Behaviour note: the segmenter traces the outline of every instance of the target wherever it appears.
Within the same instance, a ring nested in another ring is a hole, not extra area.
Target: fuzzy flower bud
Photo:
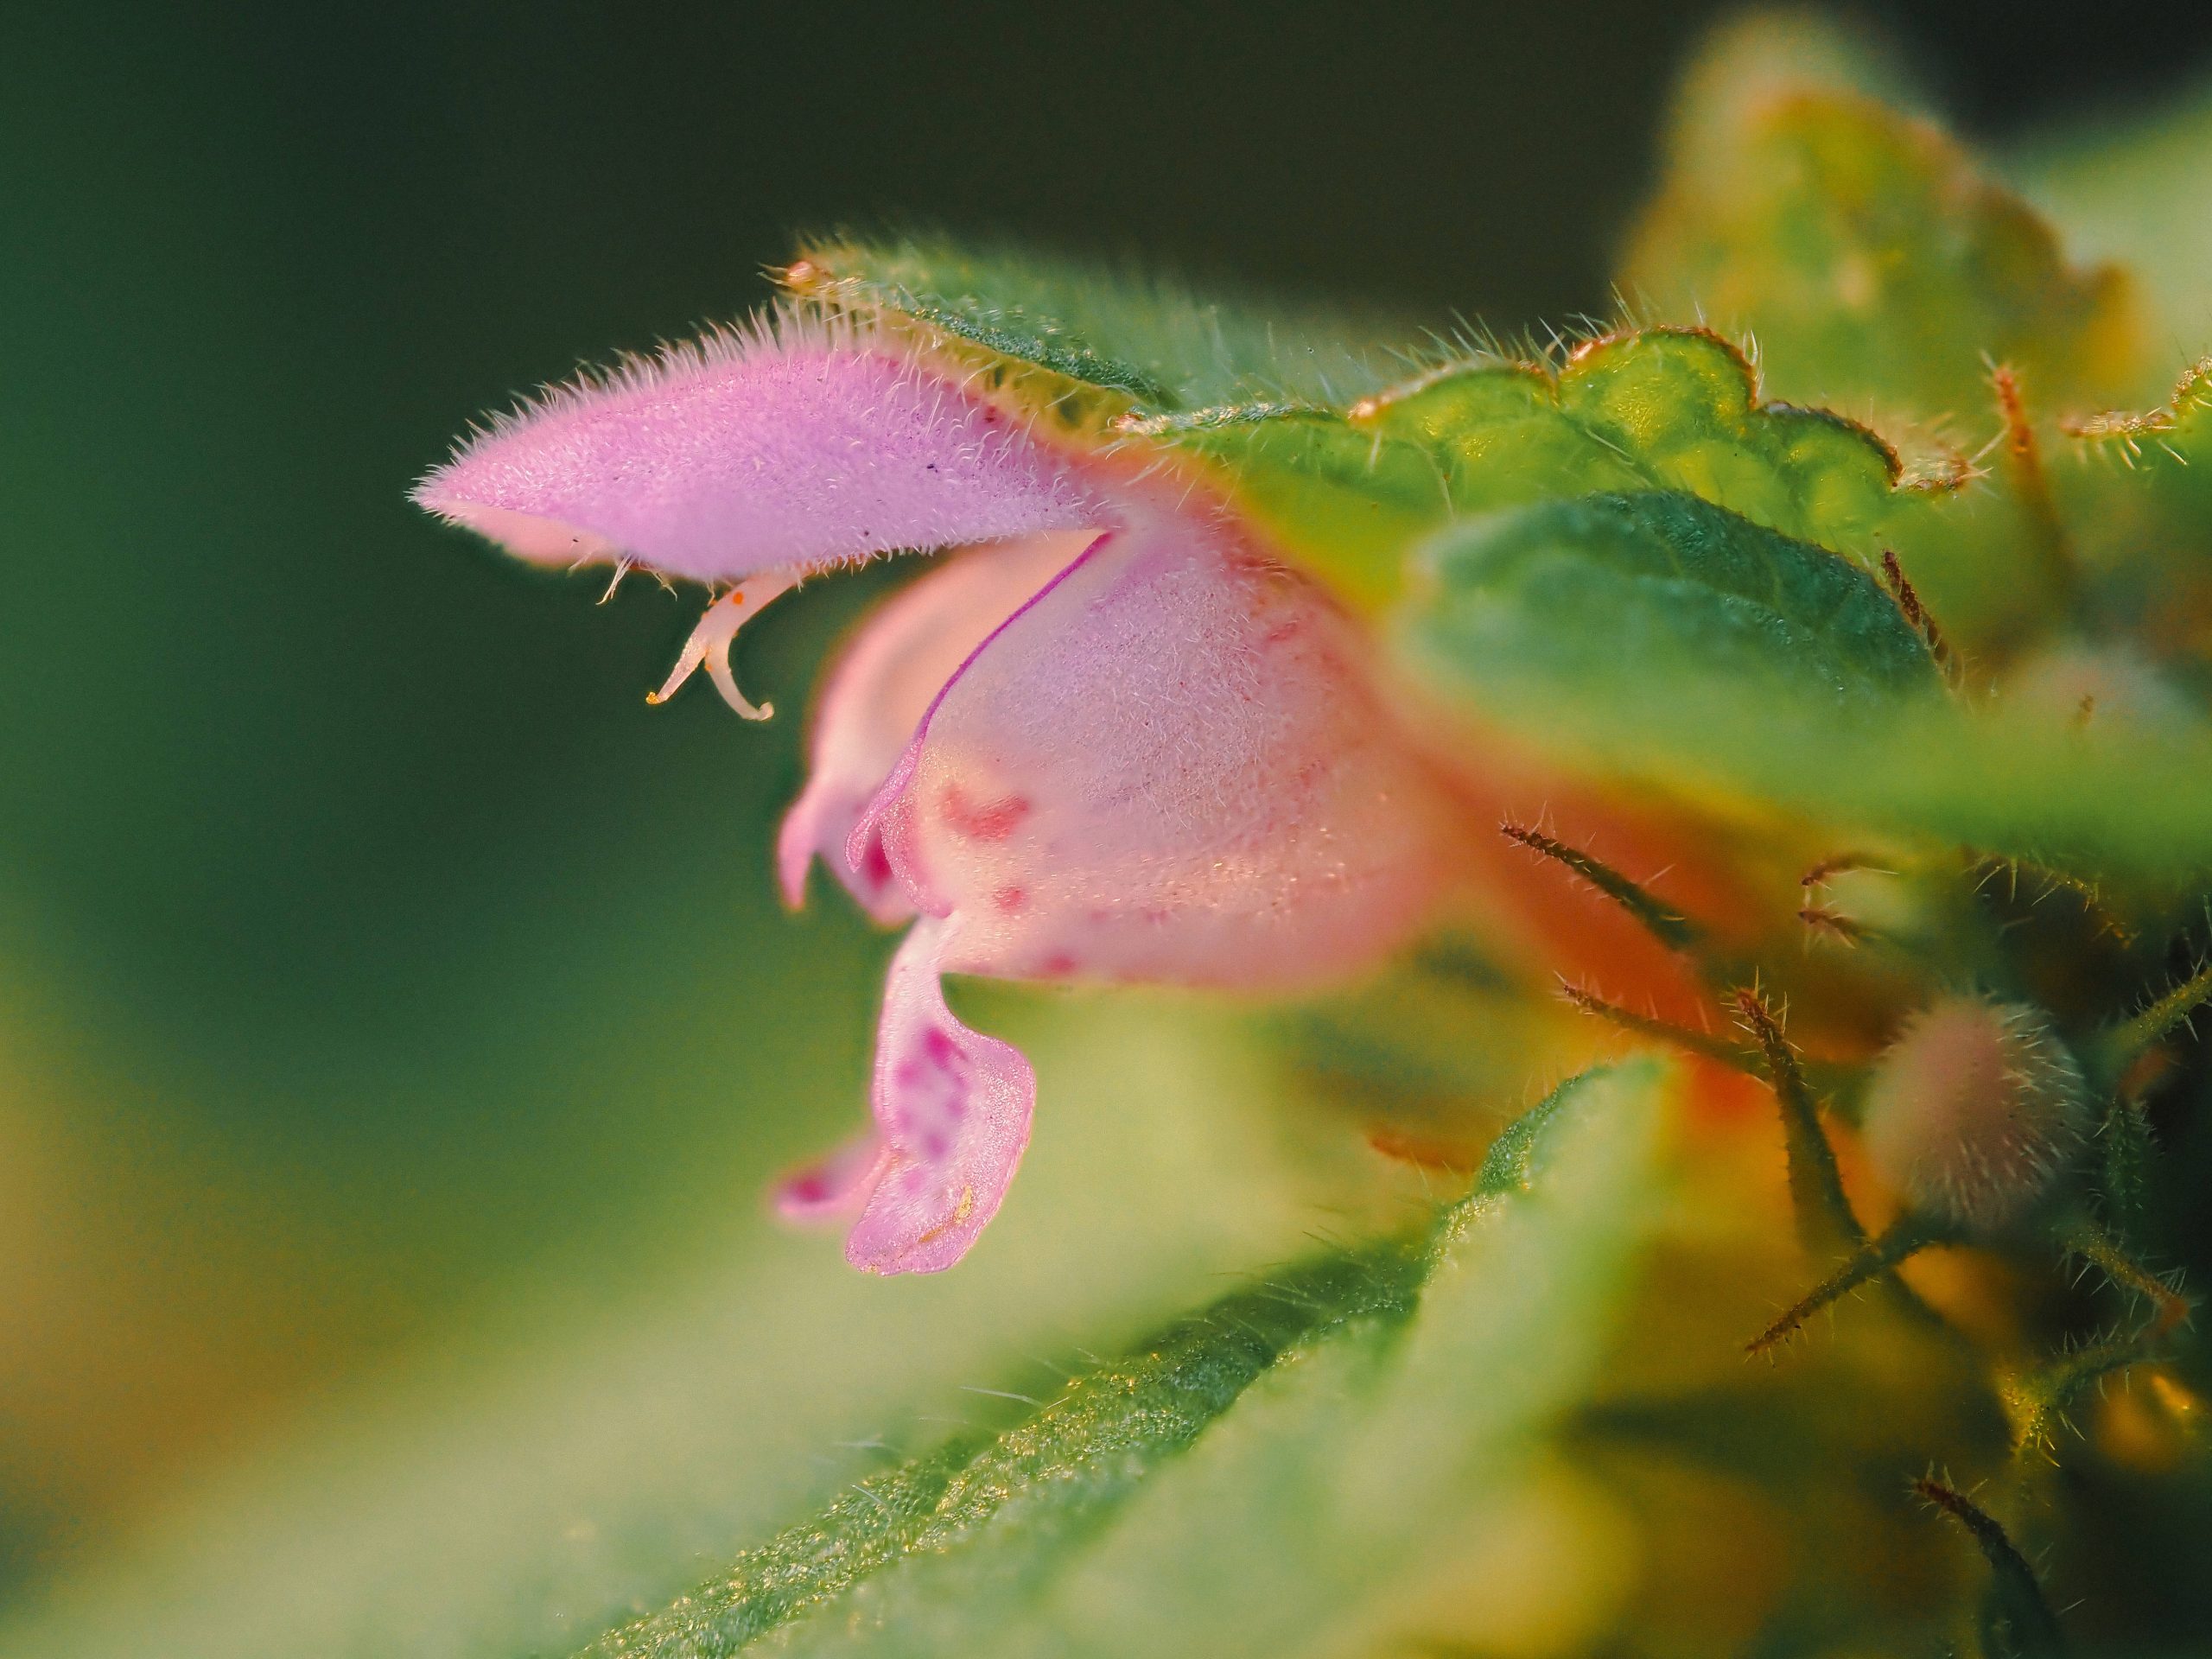
[[[2081,1068],[2038,1008],[1972,995],[1947,995],[1916,1014],[1877,1064],[1866,1095],[1863,1122],[1866,1147],[1876,1170],[1921,1213],[1978,1232],[1995,1231],[2018,1217],[2046,1191],[2081,1140],[2087,1089]]]

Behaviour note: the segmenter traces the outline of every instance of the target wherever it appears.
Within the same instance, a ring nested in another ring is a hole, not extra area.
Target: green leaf
[[[819,1515],[785,1530],[667,1612],[613,1634],[593,1651],[610,1655],[731,1653],[905,1560],[987,1542],[1000,1551],[999,1572],[1019,1579],[1063,1548],[1153,1469],[1183,1449],[1259,1376],[1300,1345],[1324,1338],[1350,1320],[1402,1319],[1410,1306],[1421,1262],[1418,1241],[1402,1237],[1366,1250],[1320,1258],[1260,1288],[1235,1294],[1157,1335],[1137,1351],[1075,1380],[1035,1417],[1003,1434],[958,1438],[927,1455],[861,1481]],[[1009,1549],[1027,1558],[1015,1564],[1003,1559]]]
[[[1266,397],[1310,401],[1356,397],[1380,385],[1369,342],[1339,324],[1273,308],[1203,296],[1158,276],[1103,269],[1003,245],[962,247],[938,237],[893,240],[829,239],[808,244],[785,276],[793,291],[810,302],[878,319],[899,319],[943,342],[1044,372],[1030,387],[1096,416],[1133,408],[1154,414]]]
[[[2069,266],[2051,229],[2018,197],[1981,174],[1940,128],[1838,85],[1829,66],[1815,61],[1795,73],[1757,31],[1726,36],[1691,78],[1676,119],[1664,184],[1631,243],[1619,283],[1635,302],[1754,334],[1777,395],[1845,408],[1973,419],[1989,408],[1987,361],[2010,361],[2061,408],[2133,396],[2140,391],[2147,329],[2128,283],[2116,269]]]
[[[1942,683],[1927,647],[1889,596],[1855,563],[1686,493],[1596,494],[1468,521],[1429,544],[1421,568],[1428,589],[1427,625],[1453,663],[1488,681],[1530,687],[1541,697],[1558,689],[1582,702],[1630,709],[1641,700],[1779,697],[1805,715],[1887,712],[1902,696],[1939,694]]]
[[[2212,89],[2201,88],[2177,103],[2146,113],[2114,110],[2071,129],[2043,137],[2014,160],[2031,198],[2085,248],[2127,263],[2157,306],[2157,338],[2173,342],[2176,359],[2199,358],[2183,368],[2170,398],[2159,407],[2129,412],[2100,410],[2091,404],[2060,410],[2063,448],[2089,465],[2058,467],[2054,482],[2089,561],[2108,569],[2123,605],[2156,638],[2161,620],[2207,601],[2199,549],[2212,526],[2212,357],[2199,357],[2212,347],[2212,219],[2201,211],[2205,171],[2212,163]]]
[[[1363,430],[1343,413],[1325,408],[1267,400],[1130,423],[1130,435],[1201,459],[1216,469],[1230,493],[1308,569],[1361,609],[1373,609],[1398,594],[1406,553],[1420,538],[1451,516],[1453,500],[1440,461],[1425,446]]]
[[[1986,174],[1931,121],[1882,101],[1896,95],[1831,31],[1765,22],[1727,32],[1690,76],[1679,103],[1665,182],[1634,238],[1619,281],[1636,305],[1668,315],[1692,313],[1752,338],[1775,395],[1823,404],[1873,420],[1904,448],[1967,472],[1968,455],[1986,457],[1987,485],[1956,499],[1900,499],[1879,531],[1967,654],[1993,662],[2079,618],[2086,592],[2105,623],[2134,623],[2172,656],[2190,648],[2162,624],[2212,599],[2187,543],[2212,529],[2212,450],[2202,429],[2205,375],[2192,370],[2167,407],[2134,415],[2099,413],[2157,397],[2165,374],[2156,343],[2173,340],[2177,359],[2212,346],[2212,281],[2206,277],[2193,165],[2212,132],[2201,103],[2165,125],[2046,145],[2032,165],[2037,200],[2054,203],[2084,251],[2143,261],[2155,316],[2132,269],[2079,264],[2034,207]],[[1990,382],[1995,364],[2014,372],[2022,422],[2009,424]],[[1853,546],[1834,535],[1779,526],[1831,546]]]
[[[863,1483],[823,1514],[785,1530],[670,1610],[609,1635],[597,1656],[725,1656],[772,1638],[779,1653],[1101,1655],[1169,1650],[1273,1656],[1302,1651],[1351,1610],[1386,1618],[1392,1593],[1465,1506],[1503,1478],[1589,1382],[1647,1217],[1662,1068],[1646,1061],[1564,1084],[1499,1141],[1468,1198],[1446,1207],[1422,1233],[1319,1260],[1214,1305],[1124,1357],[1077,1378],[1038,1414],[1001,1435],[966,1439]]]
[[[1970,709],[1943,692],[1925,650],[1872,577],[1837,555],[1789,539],[1690,497],[1643,494],[1548,504],[1452,526],[1421,552],[1417,589],[1402,613],[1400,636],[1414,661],[1433,679],[1562,756],[1589,768],[1686,793],[1713,792],[1794,810],[1832,825],[1954,842],[2075,870],[2168,883],[2212,869],[2212,730],[2074,727],[2046,715]]]
[[[1045,1080],[1053,1111],[988,1242],[952,1274],[889,1281],[852,1272],[832,1237],[777,1227],[746,1200],[782,1159],[839,1128],[852,1100],[810,1101],[800,1070],[766,1072],[800,1122],[716,1164],[725,1225],[675,1237],[679,1258],[629,1274],[618,1300],[585,1290],[566,1268],[423,1357],[328,1392],[207,1480],[190,1483],[128,1545],[77,1562],[52,1595],[0,1605],[0,1654],[80,1659],[156,1649],[166,1659],[294,1659],[305,1654],[478,1659],[569,1652],[597,1632],[667,1602],[704,1573],[885,1461],[875,1440],[916,1450],[944,1436],[943,1421],[1007,1421],[1006,1403],[963,1384],[1034,1395],[1058,1383],[1071,1343],[1113,1344],[1215,1295],[1229,1274],[1307,1250],[1317,1206],[1363,1202],[1372,1160],[1285,1131],[1274,1066],[1236,1013],[1155,996],[1063,1001],[974,982],[959,988],[966,1014],[1021,1046]],[[787,969],[850,982],[836,956]]]
[[[1897,500],[1902,472],[1897,458],[1872,432],[1829,414],[1764,403],[1752,367],[1732,345],[1701,329],[1656,328],[1602,337],[1580,346],[1556,374],[1539,364],[1489,359],[1446,365],[1338,411],[1271,403],[1130,421],[1123,429],[1204,457],[1224,469],[1236,493],[1302,561],[1361,602],[1380,602],[1395,595],[1413,539],[1454,517],[1595,491],[1686,490],[1788,533],[1842,546],[1866,543]]]
[[[1988,176],[1929,118],[1897,108],[1897,79],[1871,64],[1864,48],[1832,28],[1764,19],[1724,32],[1692,71],[1680,95],[1662,186],[1631,239],[1618,284],[1639,313],[1695,315],[1751,341],[1774,396],[1843,410],[1875,423],[1910,459],[1908,470],[1932,481],[1987,480],[1970,493],[1899,495],[1874,535],[1899,556],[1953,639],[1975,658],[2002,658],[2079,606],[2076,565],[2095,581],[2126,563],[2142,512],[2095,494],[2056,522],[2048,480],[2066,418],[2152,394],[2154,331],[2127,276],[2113,266],[2077,267],[2031,207]],[[2024,461],[1992,380],[1996,365],[2012,371],[2034,456]],[[1821,529],[1776,526],[1835,548],[1866,548]]]

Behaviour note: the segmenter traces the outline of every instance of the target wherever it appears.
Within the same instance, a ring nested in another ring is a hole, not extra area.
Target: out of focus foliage
[[[1850,41],[1802,24],[1724,35],[1688,77],[1657,193],[1626,242],[1621,319],[1545,345],[1448,338],[1390,354],[1376,327],[1233,310],[1166,286],[938,242],[822,241],[785,273],[798,296],[918,331],[1044,419],[1207,471],[1376,627],[1441,710],[1666,822],[1730,897],[1715,914],[1524,826],[1521,839],[1608,888],[1679,954],[1722,1023],[1682,1027],[1578,986],[1574,1009],[1444,940],[1366,991],[1253,1021],[1147,1000],[1077,1010],[998,994],[1039,1054],[1054,1120],[990,1249],[942,1281],[866,1281],[805,1241],[747,1244],[656,1302],[594,1311],[585,1342],[500,1327],[400,1378],[317,1453],[248,1467],[0,1631],[7,1652],[599,1654],[2149,1654],[2192,1651],[2212,1623],[2212,1458],[2202,1422],[2212,1368],[2177,1283],[2212,1266],[2206,1058],[2190,1035],[2212,871],[2212,469],[2203,369],[2212,290],[2188,232],[2212,143],[2201,116],[2032,153],[2028,200],[1891,92]],[[2082,1061],[2095,1128],[2026,1223],[1900,1259],[1923,1243],[1855,1132],[1868,1066],[1914,1007],[1962,990],[2037,1002]],[[583,627],[550,599],[530,619],[561,643],[481,671],[543,677],[548,710],[515,743],[594,747],[594,791],[546,798],[569,860],[711,855],[733,831],[698,817],[696,775],[655,784],[556,671]],[[727,1074],[808,1092],[857,1077],[853,1031],[759,1030],[709,939],[751,897],[639,883],[605,901],[663,906],[690,954],[631,964],[670,1023],[725,1020]],[[529,940],[522,982],[470,986],[464,1022],[579,1019],[601,984],[556,965],[574,913],[475,903],[461,871],[444,927]],[[606,1142],[701,1167],[700,1192],[758,1149],[655,1133],[657,1075],[609,1051],[632,1110]],[[834,921],[806,954],[810,995],[858,1008],[867,992],[858,930]],[[339,1052],[291,1058],[278,1083],[388,1091]],[[1872,1287],[1798,1330],[1780,1312],[1834,1273]],[[470,1087],[456,1030],[425,1014],[424,1072]],[[464,1169],[531,1154],[523,1111],[462,1151]],[[334,758],[331,820],[346,823],[352,770],[410,756]],[[370,900],[293,925],[376,930]],[[1193,1262],[1238,1278],[1189,1312]],[[333,623],[340,674],[378,652]],[[508,1224],[558,1225],[560,1188]],[[431,644],[465,655],[487,644],[455,624]],[[697,766],[735,765],[702,725]]]

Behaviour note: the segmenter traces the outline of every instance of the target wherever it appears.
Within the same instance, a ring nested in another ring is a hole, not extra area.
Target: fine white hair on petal
[[[809,348],[849,350],[865,347],[868,334],[849,319],[780,304],[742,318],[709,324],[701,334],[687,340],[658,341],[652,351],[620,350],[605,365],[582,365],[569,379],[543,385],[519,397],[511,409],[489,412],[472,425],[473,437],[455,444],[453,459],[458,459],[478,441],[505,435],[543,417],[595,404],[610,394],[656,391],[759,355]]]
[[[726,582],[777,568],[803,573],[896,551],[1000,539],[1095,522],[1099,509],[1066,458],[1040,442],[1024,419],[963,391],[905,347],[849,321],[783,310],[546,389],[480,428],[415,490],[417,503],[537,563],[630,561],[664,575]]]

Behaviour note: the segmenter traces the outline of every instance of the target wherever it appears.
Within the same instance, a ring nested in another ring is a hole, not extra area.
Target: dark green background
[[[677,1257],[711,1216],[751,1203],[755,1171],[836,1135],[858,1110],[880,944],[836,903],[798,923],[777,915],[766,872],[770,827],[797,781],[798,720],[745,728],[703,695],[646,709],[692,605],[637,582],[602,610],[589,582],[532,578],[419,517],[402,493],[473,413],[589,359],[744,312],[795,228],[906,216],[1389,305],[1443,326],[1458,312],[1505,327],[1605,308],[1608,248],[1647,182],[1666,84],[1714,7],[1556,3],[1539,5],[1007,8],[378,6],[252,12],[46,6],[0,24],[0,1584],[94,1548],[111,1522],[287,1401],[499,1304],[518,1274],[567,1274],[589,1298]],[[2088,28],[2082,10],[1956,3],[1890,15],[1942,96],[1990,130],[2183,73],[2211,30],[2195,7],[2137,8]],[[750,688],[797,710],[818,654],[881,573],[804,593],[746,646]]]

